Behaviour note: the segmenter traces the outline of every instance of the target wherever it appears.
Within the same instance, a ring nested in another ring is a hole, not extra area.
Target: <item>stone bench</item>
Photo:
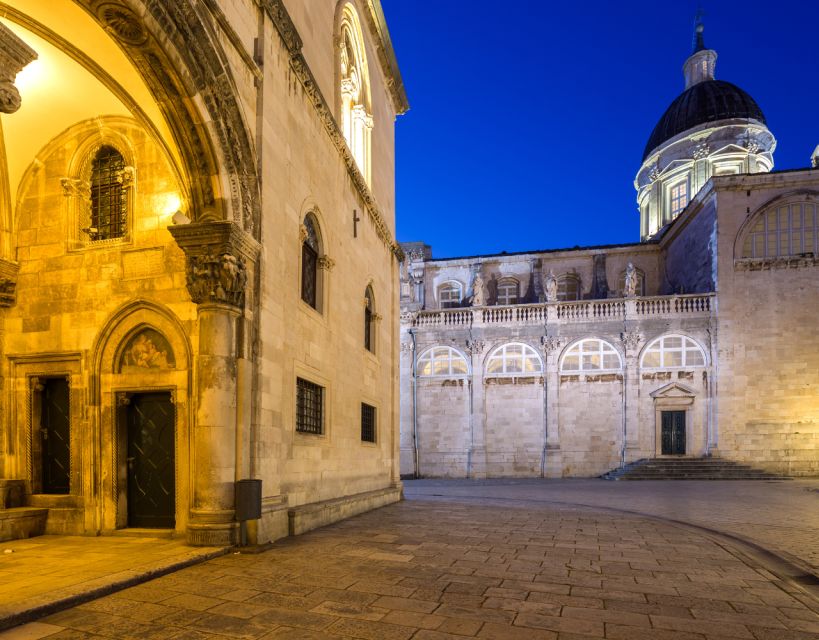
[[[0,479],[0,509],[6,509],[24,506],[25,486],[25,481],[21,480]]]
[[[338,521],[401,500],[401,490],[398,486],[386,488],[293,507],[288,510],[288,521],[289,535],[294,536]]]

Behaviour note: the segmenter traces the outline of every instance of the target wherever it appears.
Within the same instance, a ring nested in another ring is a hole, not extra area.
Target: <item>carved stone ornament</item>
[[[655,162],[650,168],[648,173],[649,179],[653,182],[660,178],[660,172],[661,174],[658,163]]]
[[[624,284],[624,293],[625,297],[634,297],[636,294],[637,277],[636,270],[633,263],[629,262],[626,269]]]
[[[0,113],[12,114],[20,108],[21,100],[19,92],[14,84],[17,74],[27,65],[38,57],[36,52],[27,45],[6,26],[0,23]]]
[[[643,335],[636,331],[626,331],[621,333],[621,341],[627,351],[631,351],[636,350],[643,339]]]
[[[300,224],[299,229],[300,243],[303,243],[308,239],[309,235],[310,235],[306,225],[302,224]]]
[[[403,324],[411,324],[415,321],[416,314],[415,312],[407,311],[402,311],[400,315],[400,322]]]
[[[548,354],[552,352],[557,351],[561,349],[565,343],[565,339],[557,336],[544,336],[541,338],[541,342],[543,349],[544,353]]]
[[[234,306],[240,310],[244,308],[246,288],[249,277],[248,266],[255,264],[259,251],[259,245],[236,225],[229,221],[194,223],[169,227],[169,230],[181,248],[185,251],[187,258],[186,283],[192,299],[196,304],[209,303],[219,303]]]
[[[485,341],[481,340],[466,340],[466,351],[471,355],[476,355],[481,354],[484,350],[486,346]]]
[[[325,270],[329,272],[332,271],[336,263],[333,259],[326,255],[322,255],[317,259],[317,264],[320,269]]]
[[[401,354],[411,354],[413,351],[413,345],[412,341],[401,342],[400,349]]]
[[[693,157],[698,160],[706,157],[709,155],[710,151],[709,145],[705,142],[702,142],[695,147],[693,153]]]
[[[90,182],[80,179],[65,177],[60,179],[60,181],[64,197],[77,197],[87,199],[91,199],[91,187]]]
[[[19,269],[19,265],[4,259],[0,259],[0,308],[5,307],[10,307],[14,305],[16,301],[16,292],[17,274]]]
[[[109,31],[113,33],[118,39],[132,46],[141,46],[147,41],[148,35],[140,19],[132,12],[120,3],[104,3],[97,8],[97,14],[104,23]]]
[[[545,281],[545,294],[546,302],[552,303],[557,301],[557,294],[558,284],[555,276],[553,270],[550,270]]]

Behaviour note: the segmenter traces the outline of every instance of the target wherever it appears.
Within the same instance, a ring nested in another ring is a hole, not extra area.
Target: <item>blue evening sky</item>
[[[412,109],[396,122],[398,240],[431,243],[434,257],[443,257],[639,241],[639,221],[633,184],[649,134],[668,105],[683,89],[682,64],[690,52],[697,0],[641,0],[634,2],[523,0],[381,0]],[[736,1],[704,0],[705,44],[718,52],[716,77],[739,85],[757,100],[778,143],[774,170],[807,166],[819,137],[819,0]]]

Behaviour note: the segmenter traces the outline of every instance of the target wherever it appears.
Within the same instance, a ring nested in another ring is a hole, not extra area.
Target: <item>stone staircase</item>
[[[0,542],[42,535],[45,531],[48,509],[24,506],[25,500],[25,483],[21,480],[12,480],[0,479]]]
[[[622,468],[611,471],[600,477],[610,480],[789,480],[788,476],[781,476],[717,457],[659,457],[661,458],[643,459],[631,463]]]

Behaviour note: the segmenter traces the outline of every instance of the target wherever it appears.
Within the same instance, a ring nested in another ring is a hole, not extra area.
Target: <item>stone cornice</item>
[[[0,23],[0,112],[9,114],[17,111],[21,103],[21,98],[14,84],[17,74],[27,65],[38,57],[36,52],[27,45],[6,26]]]
[[[408,100],[387,26],[380,0],[367,0],[368,11],[365,15],[367,25],[371,33],[386,84],[393,103],[393,107],[397,115],[405,114],[409,109]]]
[[[399,261],[404,259],[403,251],[393,238],[389,229],[370,189],[347,145],[342,132],[307,63],[302,51],[303,42],[282,0],[260,0],[261,5],[271,18],[290,55],[290,65],[303,87],[318,116],[339,153],[366,209],[379,237]]]
[[[754,271],[814,267],[819,265],[819,256],[811,254],[806,254],[802,255],[769,257],[767,258],[742,258],[734,260],[735,269],[739,271]]]

